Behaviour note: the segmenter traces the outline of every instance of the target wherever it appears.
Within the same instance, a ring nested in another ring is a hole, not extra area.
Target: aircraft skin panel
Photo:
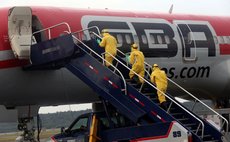
[[[229,65],[230,43],[230,17],[204,16],[151,13],[143,12],[139,13],[104,10],[70,9],[46,7],[32,7],[32,14],[37,16],[44,28],[63,22],[67,22],[70,26],[73,32],[89,27],[96,23],[99,28],[109,28],[117,38],[122,37],[123,42],[119,44],[118,48],[126,52],[130,51],[130,44],[138,37],[141,50],[145,53],[147,62],[151,64],[157,63],[166,70],[168,77],[189,90],[196,90],[194,95],[201,98],[211,98],[215,99],[221,97],[225,97],[229,93],[230,77]],[[73,75],[64,69],[53,71],[22,71],[21,66],[28,64],[28,60],[19,60],[9,55],[11,49],[7,33],[7,22],[8,8],[0,8],[1,23],[0,34],[0,90],[1,94],[0,104],[15,105],[32,104],[51,105],[90,102],[97,100],[97,97],[93,95],[93,91]],[[57,37],[67,28],[61,27],[52,31],[52,37]],[[185,59],[192,59],[198,58],[193,62],[185,61]],[[124,27],[117,27],[122,24]],[[197,47],[195,51],[194,45]],[[178,28],[182,29],[179,32]],[[119,31],[122,33],[115,33]],[[155,42],[152,41],[154,38]]]
[[[93,102],[98,100],[97,95],[95,95],[93,91],[85,84],[79,79],[70,73],[68,70],[64,69],[49,71],[51,70],[45,71],[24,71],[20,68],[13,68],[9,69],[0,70],[0,77],[1,79],[0,86],[5,86],[0,88],[0,92],[4,92],[6,93],[1,93],[1,97],[0,104],[3,104],[7,106],[21,105],[28,104],[51,105],[64,104],[68,103],[72,104],[83,103],[88,103]]]

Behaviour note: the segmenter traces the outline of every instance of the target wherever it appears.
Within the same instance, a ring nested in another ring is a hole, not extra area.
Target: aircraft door
[[[32,31],[32,11],[30,7],[14,7],[9,10],[8,19],[8,34],[10,41],[11,46],[13,51],[16,58],[23,59],[28,59],[30,55],[30,50]]]
[[[188,24],[182,21],[178,21],[174,22],[177,28],[182,41],[182,56],[184,61],[187,62],[193,62],[197,61],[197,48],[194,35],[191,29]],[[188,52],[188,50],[190,51],[191,49],[191,52]]]

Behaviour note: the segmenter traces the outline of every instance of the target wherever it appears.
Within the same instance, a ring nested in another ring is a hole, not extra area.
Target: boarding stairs
[[[100,37],[94,32],[90,32],[91,29],[95,29],[99,33],[98,27],[93,27],[72,33],[69,31],[66,32],[67,34],[35,44],[31,45],[31,65],[26,67],[28,69],[44,69],[48,68],[55,69],[65,67],[89,86],[102,98],[114,106],[121,113],[134,122],[142,125],[156,123],[178,122],[182,126],[192,135],[192,142],[222,142],[222,133],[210,124],[186,108],[172,96],[166,92],[165,96],[167,97],[169,106],[167,110],[162,109],[159,105],[156,92],[157,88],[150,82],[148,72],[143,80],[146,82],[141,85],[137,85],[130,80],[128,75],[130,71],[130,66],[124,59],[124,54],[120,50],[118,56],[114,57],[115,64],[111,65],[112,69],[107,68],[104,64],[106,62],[103,57],[104,53],[98,46],[95,39]],[[84,40],[77,35],[81,32],[86,32],[95,35],[92,39]]]

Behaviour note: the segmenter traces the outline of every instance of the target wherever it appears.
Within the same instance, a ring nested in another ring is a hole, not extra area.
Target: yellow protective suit
[[[153,71],[150,78],[151,78],[151,82],[155,84],[156,86],[160,91],[157,91],[158,97],[160,103],[165,102],[166,102],[166,99],[164,94],[162,94],[166,92],[168,84],[167,79],[167,77],[165,71],[164,71],[160,69],[158,68],[160,67],[155,67],[154,66]],[[163,93],[160,92],[161,90]]]
[[[105,52],[109,53],[112,55],[106,54],[105,55],[105,60],[109,62],[108,64],[106,61],[106,66],[109,67],[110,65],[111,64],[112,64],[114,58],[110,55],[116,56],[117,52],[117,42],[116,38],[111,35],[108,33],[103,33],[103,37],[102,40],[99,45],[100,47],[104,47],[105,48]]]
[[[132,48],[132,50],[130,56],[130,64],[132,64],[132,68],[129,74],[129,77],[132,79],[133,78],[135,74],[133,73],[135,72],[142,77],[144,77],[145,72],[144,69],[144,62],[145,58],[142,52],[137,49]],[[139,81],[142,83],[144,83],[143,78],[142,80],[139,76]]]

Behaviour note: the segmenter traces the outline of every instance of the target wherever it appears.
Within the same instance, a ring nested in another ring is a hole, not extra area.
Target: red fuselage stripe
[[[23,66],[29,64],[29,61],[27,60],[23,60],[19,61],[18,59],[12,59],[8,60],[0,61],[0,69],[9,68]]]
[[[228,44],[220,44],[220,55],[230,55],[230,45]]]

